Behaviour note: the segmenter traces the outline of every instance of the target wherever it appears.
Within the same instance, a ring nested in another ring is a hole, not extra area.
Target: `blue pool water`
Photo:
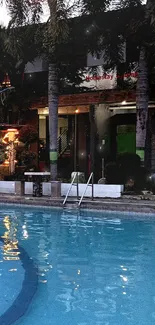
[[[84,212],[80,214],[57,210],[38,210],[30,208],[0,208],[0,325],[40,325],[155,325],[155,218],[128,216],[117,214],[90,212]]]

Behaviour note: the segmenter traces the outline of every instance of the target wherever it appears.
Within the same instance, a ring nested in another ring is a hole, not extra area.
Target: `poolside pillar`
[[[61,196],[61,182],[59,181],[51,181],[51,196],[54,198],[60,198]]]
[[[23,181],[15,181],[15,195],[20,196],[24,196],[25,193],[24,188],[25,190],[24,183]]]

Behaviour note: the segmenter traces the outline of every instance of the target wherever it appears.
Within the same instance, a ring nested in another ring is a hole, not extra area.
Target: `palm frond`
[[[17,26],[21,26],[27,24],[38,22],[43,11],[42,8],[42,1],[22,0],[5,0],[6,5],[11,17],[10,23],[9,26],[13,27]]]

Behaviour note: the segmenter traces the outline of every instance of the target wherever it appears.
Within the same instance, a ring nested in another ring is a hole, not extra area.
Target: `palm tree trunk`
[[[50,63],[49,65],[48,78],[48,95],[49,115],[49,146],[50,164],[51,180],[54,181],[57,179],[57,146],[58,126],[58,69],[56,63]]]
[[[143,161],[147,162],[147,149],[146,140],[147,136],[148,114],[149,90],[148,73],[147,59],[146,50],[145,46],[142,46],[140,50],[139,63],[139,71],[137,84],[136,95],[136,109],[137,113],[136,134],[136,151],[139,155]],[[151,27],[153,20],[154,0],[147,0],[146,7],[145,18],[148,24],[148,26],[150,25]]]
[[[146,58],[146,51],[144,47],[142,47],[140,51],[139,62],[139,68],[137,85],[136,94],[136,109],[137,113],[136,134],[136,150],[137,154],[141,157],[142,161],[144,161],[144,157],[146,140],[146,133],[148,114],[148,102],[149,98],[148,91],[148,72]]]

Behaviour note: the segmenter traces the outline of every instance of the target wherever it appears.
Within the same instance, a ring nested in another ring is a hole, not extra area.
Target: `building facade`
[[[77,93],[73,91],[66,93],[61,93],[59,97],[58,120],[58,173],[60,177],[66,178],[70,178],[71,172],[77,170],[85,173],[86,179],[93,168],[95,172],[97,180],[103,175],[103,158],[105,164],[111,161],[115,161],[118,155],[125,152],[136,153],[136,95],[137,65],[134,65],[134,69],[127,73],[121,68],[116,67],[107,72],[103,70],[104,60],[104,56],[102,52],[100,56],[85,53],[80,51],[80,58],[85,64],[82,76],[82,80]],[[25,70],[25,79],[28,87],[34,89],[34,95],[31,101],[30,106],[33,113],[33,122],[38,129],[39,136],[38,153],[38,165],[41,170],[47,170],[49,167],[49,134],[48,123],[49,117],[47,91],[48,66],[45,60],[38,58],[32,63],[28,63]],[[153,140],[151,140],[151,151],[149,159],[150,168],[154,169]],[[155,103],[152,95],[152,100],[149,105],[150,116],[153,116],[153,112],[155,107]],[[122,68],[126,60],[128,53],[126,44],[124,44],[124,57],[122,63]],[[79,53],[76,52],[77,62]],[[37,86],[39,91],[37,96]],[[151,137],[153,139],[153,131]]]

